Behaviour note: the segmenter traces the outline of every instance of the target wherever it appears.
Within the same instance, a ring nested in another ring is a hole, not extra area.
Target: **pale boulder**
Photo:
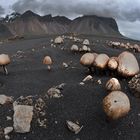
[[[119,73],[123,76],[127,76],[125,77],[129,76],[133,76],[139,73],[139,65],[136,58],[132,53],[126,51],[122,53],[118,56],[118,70],[117,68],[118,72]]]
[[[14,117],[13,115],[14,126],[13,124],[15,132],[21,133],[25,133],[30,132],[30,129],[31,125],[30,125],[32,120],[33,114],[33,106],[21,105],[15,105],[14,108]]]

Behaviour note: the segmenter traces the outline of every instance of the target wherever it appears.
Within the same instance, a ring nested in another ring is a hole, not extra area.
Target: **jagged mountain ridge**
[[[121,35],[118,29],[118,27],[116,21],[112,18],[108,18],[95,16],[93,15],[89,16],[85,16],[79,17],[73,20],[69,19],[66,17],[62,16],[58,16],[52,17],[51,15],[41,16],[32,12],[33,11],[26,11],[26,12],[22,14],[16,13],[12,13],[12,17],[11,14],[1,21],[1,25],[2,24],[8,28],[12,35],[35,35],[54,34],[72,33],[83,34],[103,35],[119,36]]]

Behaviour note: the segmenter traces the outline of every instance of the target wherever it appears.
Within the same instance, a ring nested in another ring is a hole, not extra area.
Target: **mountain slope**
[[[71,32],[74,32],[82,34],[88,34],[105,35],[120,35],[117,24],[115,20],[111,18],[107,18],[94,16],[82,16],[84,17],[75,18],[77,19],[73,20],[72,24],[70,25],[71,29],[70,27]]]
[[[12,15],[12,19],[6,20],[2,23],[9,29],[12,34],[17,35],[35,35],[54,34],[73,33],[81,34],[85,34],[104,35],[111,35],[120,36],[121,34],[119,33],[117,24],[115,20],[111,18],[107,18],[94,16],[87,16],[79,17],[73,20],[71,20],[63,16],[58,16],[52,17],[51,15],[41,16],[32,12],[33,11],[27,11],[21,15],[15,13],[13,17]]]
[[[12,36],[12,34],[8,28],[3,24],[0,23],[0,38],[6,38]]]

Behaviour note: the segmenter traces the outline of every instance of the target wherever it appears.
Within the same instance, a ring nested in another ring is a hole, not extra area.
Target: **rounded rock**
[[[139,65],[136,58],[132,53],[126,51],[122,53],[118,56],[118,70],[117,68],[118,72],[119,73],[123,76],[127,76],[125,77],[129,76],[133,76],[139,73]]]
[[[119,79],[113,78],[111,78],[111,79],[107,81],[106,86],[105,86],[108,91],[117,91],[121,90],[121,86],[118,80]]]
[[[104,54],[99,54],[96,58],[94,64],[95,66],[101,69],[105,69],[107,64],[109,60],[109,59],[108,55]]]
[[[112,92],[107,96],[103,99],[103,109],[106,114],[110,119],[115,120],[116,120],[127,115],[130,110],[130,103],[129,99],[126,94],[120,91],[114,91]]]
[[[87,53],[83,55],[80,60],[80,64],[82,64],[84,66],[92,66],[93,63],[95,59],[95,56],[91,53]]]

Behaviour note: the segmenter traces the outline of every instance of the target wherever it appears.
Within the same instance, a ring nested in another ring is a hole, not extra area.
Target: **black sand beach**
[[[62,83],[67,83],[62,92],[63,97],[56,99],[49,99],[45,102],[47,102],[46,114],[47,122],[47,128],[43,128],[36,126],[33,121],[30,133],[24,134],[19,134],[14,132],[10,134],[11,140],[80,140],[140,140],[140,99],[133,96],[129,89],[127,84],[128,80],[123,78],[117,77],[119,79],[122,86],[122,91],[126,93],[130,100],[131,106],[131,110],[127,116],[119,120],[109,122],[102,108],[102,100],[108,93],[105,89],[106,82],[111,76],[102,75],[98,75],[94,73],[90,74],[93,76],[93,82],[87,82],[84,86],[78,85],[88,74],[87,69],[80,65],[79,61],[82,54],[79,53],[75,54],[70,51],[70,48],[74,43],[67,39],[65,40],[64,44],[60,45],[55,48],[51,47],[51,43],[50,42],[51,38],[55,38],[55,36],[48,36],[40,38],[31,38],[17,41],[13,41],[6,43],[0,45],[0,53],[6,53],[10,55],[12,62],[7,67],[9,71],[9,75],[5,76],[2,71],[0,74],[0,93],[9,96],[13,96],[15,100],[20,96],[37,95],[43,95],[50,87],[58,85]],[[89,36],[81,36],[81,38],[88,38],[93,45],[89,45],[93,52],[101,53],[105,53],[111,56],[117,56],[125,49],[116,49],[107,47],[105,42],[108,40],[117,40],[125,42],[140,43],[135,41],[122,39],[116,39],[107,37]],[[6,116],[11,116],[12,118],[13,113],[11,105],[5,105],[0,107],[0,125],[3,129],[13,123],[8,121],[7,123]],[[77,121],[84,127],[81,132],[76,135],[68,130],[66,124],[66,120]],[[42,61],[45,55],[50,55],[54,62],[52,66],[52,71],[47,71],[47,66],[43,65]],[[134,53],[139,63],[140,64],[140,53]],[[62,65],[63,62],[70,64],[68,68],[63,68]],[[20,53],[22,57],[15,55],[18,51],[22,51]],[[96,81],[100,79],[102,82],[101,86]],[[64,46],[64,50],[60,49]]]

